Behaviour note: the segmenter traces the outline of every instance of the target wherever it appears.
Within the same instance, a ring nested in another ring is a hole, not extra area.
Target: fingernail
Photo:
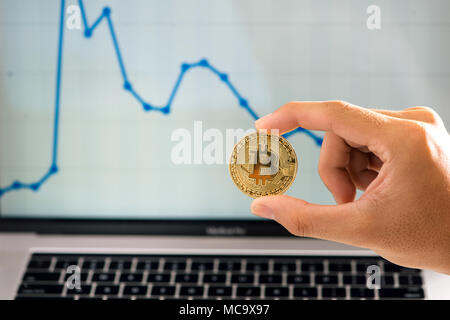
[[[258,127],[258,125],[262,124],[265,120],[266,119],[268,118],[273,114],[271,113],[268,114],[262,117],[255,121],[255,127]]]
[[[256,204],[257,205],[252,205],[251,208],[252,213],[258,216],[269,219],[274,219],[274,213],[272,209],[271,208],[264,205]]]

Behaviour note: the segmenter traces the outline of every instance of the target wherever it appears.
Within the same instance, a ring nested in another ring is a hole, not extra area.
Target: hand
[[[371,249],[392,262],[409,267],[430,269],[450,274],[450,138],[440,117],[429,108],[419,107],[400,111],[370,110],[339,101],[323,102],[292,102],[255,122],[256,129],[279,129],[282,134],[300,126],[306,129],[326,131],[319,162],[319,173],[324,183],[333,195],[338,205],[316,205],[286,195],[270,196],[255,199],[250,207],[254,214],[277,221],[295,235],[325,239]],[[355,200],[356,189],[365,190],[360,199]]]

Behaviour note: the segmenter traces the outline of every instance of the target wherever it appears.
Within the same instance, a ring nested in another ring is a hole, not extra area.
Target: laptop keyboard
[[[35,253],[31,257],[17,293],[16,299],[37,299],[48,298],[81,300],[88,299],[259,299],[423,299],[424,295],[422,274],[420,270],[401,267],[381,258],[371,257],[301,256],[232,256],[132,255],[62,254],[43,254]],[[368,266],[375,266],[380,272],[379,289],[369,289],[366,284],[368,275],[367,270]]]

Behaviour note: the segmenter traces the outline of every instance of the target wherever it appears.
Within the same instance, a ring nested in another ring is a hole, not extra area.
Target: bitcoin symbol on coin
[[[235,146],[231,155],[229,170],[233,181],[238,188],[244,193],[254,198],[267,195],[272,195],[284,193],[292,184],[296,176],[298,165],[297,157],[294,150],[288,141],[282,137],[277,135],[269,134],[263,131],[259,131],[248,135],[241,139]]]

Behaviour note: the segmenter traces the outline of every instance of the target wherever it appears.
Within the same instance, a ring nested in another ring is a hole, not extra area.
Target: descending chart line
[[[129,92],[142,107],[144,111],[158,111],[164,114],[170,114],[172,105],[180,86],[187,72],[196,68],[203,68],[213,73],[227,86],[230,91],[236,98],[240,106],[256,121],[259,117],[257,114],[229,79],[228,74],[221,72],[209,63],[208,59],[202,59],[194,63],[182,63],[181,68],[171,92],[165,105],[158,106],[151,104],[142,98],[133,87],[128,77],[111,16],[111,10],[108,6],[104,7],[101,13],[90,27],[84,5],[83,0],[78,0],[84,31],[84,37],[88,39],[92,37],[93,33],[103,20],[106,20],[123,81],[123,89]],[[61,0],[57,56],[56,81],[55,92],[52,153],[51,163],[47,172],[38,180],[30,183],[26,183],[18,180],[14,181],[8,186],[0,188],[0,197],[11,191],[15,190],[28,189],[36,192],[50,177],[58,172],[58,156],[60,115],[62,71],[64,30],[64,20],[65,0]],[[286,137],[299,132],[303,133],[313,140],[318,147],[322,145],[323,139],[312,132],[303,128],[299,128],[286,134]]]

